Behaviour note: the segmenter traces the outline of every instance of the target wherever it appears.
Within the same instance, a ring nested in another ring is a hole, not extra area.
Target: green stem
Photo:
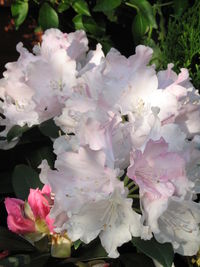
[[[155,4],[156,7],[161,7],[171,5],[175,2],[171,1],[170,2],[159,4]]]
[[[139,12],[139,8],[135,5],[131,3],[127,2],[125,2],[126,5],[136,9],[137,11],[138,12]]]

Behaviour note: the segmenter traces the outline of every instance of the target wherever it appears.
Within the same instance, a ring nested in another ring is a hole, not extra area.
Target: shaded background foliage
[[[97,43],[101,43],[105,54],[113,46],[126,56],[133,54],[137,44],[143,44],[151,46],[154,50],[152,61],[158,69],[166,68],[168,63],[173,62],[175,71],[179,71],[182,66],[189,69],[191,77],[196,88],[200,88],[200,0],[174,0],[170,1],[158,0],[43,0],[18,0],[12,1],[0,0],[0,75],[2,76],[4,66],[7,62],[16,60],[18,56],[14,46],[21,40],[30,51],[35,43],[41,42],[42,31],[52,27],[58,28],[65,32],[69,32],[79,29],[85,30],[87,34],[91,48],[95,48]],[[29,129],[18,127],[12,128],[7,137],[9,142],[16,136],[21,136],[21,140],[15,148],[7,151],[0,151],[1,164],[0,173],[0,250],[7,248],[14,252],[11,262],[5,259],[0,262],[3,266],[58,266],[58,261],[54,259],[49,260],[49,253],[40,253],[21,241],[16,235],[11,236],[1,227],[6,225],[6,212],[3,204],[5,196],[11,196],[25,199],[30,187],[35,188],[41,186],[38,177],[39,172],[37,167],[45,157],[53,168],[55,157],[52,151],[52,143],[49,137],[56,137],[58,130],[51,120],[42,125],[33,127]],[[138,240],[133,240],[134,247],[128,243],[120,248],[121,255],[120,259],[113,261],[111,266],[153,266],[152,260],[146,256],[157,257],[158,251],[153,240],[149,247],[154,247],[153,251],[148,249],[139,254],[135,254],[141,246]],[[92,245],[92,254],[88,255],[88,248],[83,248],[73,255],[82,255],[82,259],[92,259],[96,256],[103,255],[102,249],[98,242]],[[193,266],[190,258],[184,258],[180,256],[175,256],[175,266]],[[165,251],[166,267],[170,266],[171,251],[168,246]],[[10,239],[15,240],[21,249],[21,254],[16,252],[16,248],[10,247]],[[73,260],[60,262],[60,266],[73,266]]]

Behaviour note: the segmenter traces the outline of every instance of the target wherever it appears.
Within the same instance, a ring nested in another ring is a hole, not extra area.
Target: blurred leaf
[[[83,24],[86,31],[94,35],[95,36],[101,36],[105,34],[105,27],[103,26],[99,23],[97,24],[93,18],[85,16],[83,16],[82,19]]]
[[[39,176],[37,172],[36,172],[31,168],[27,166],[22,164],[23,165],[17,165],[14,170],[12,177],[12,182],[14,191],[17,197],[21,199],[27,199],[28,196],[30,191],[30,188],[37,189],[35,188],[40,188],[40,190],[43,186],[39,179]]]
[[[82,15],[77,15],[73,18],[73,22],[76,30],[80,30],[81,29],[85,30],[82,19]]]
[[[2,260],[0,260],[0,266],[7,267],[36,267],[34,266],[40,267],[44,267],[50,256],[48,253],[44,254],[37,254],[39,253],[32,255],[23,254],[19,254],[11,256],[8,257]]]
[[[61,13],[67,10],[68,8],[69,10],[70,5],[69,1],[65,1],[67,0],[63,1],[60,3],[59,4],[57,10],[60,14]]]
[[[82,15],[91,16],[87,2],[83,0],[75,0],[72,4],[73,9],[79,14]]]
[[[139,238],[134,237],[132,240],[132,243],[142,252],[146,255],[156,260],[165,267],[171,267],[173,262],[174,256],[174,254],[172,246],[170,243],[163,243],[165,244],[158,243],[153,237],[151,240],[145,241]]]
[[[59,24],[59,19],[57,14],[55,10],[46,2],[44,3],[43,3],[39,11],[39,15],[38,20],[39,24],[42,28],[44,30],[51,28],[58,28]]]
[[[109,20],[112,22],[117,22],[117,18],[118,20],[115,10],[110,10],[108,11],[104,11],[104,13],[108,19]]]
[[[154,265],[152,259],[151,259],[146,256],[142,254],[131,253],[129,254],[124,254],[120,255],[120,260],[123,264],[123,266],[130,267],[136,266],[139,267],[154,267]]]
[[[48,146],[44,146],[34,150],[30,151],[28,154],[28,158],[32,167],[35,168],[39,168],[37,167],[41,164],[42,160],[46,159],[50,167],[52,168],[54,167],[55,157],[55,156],[52,150],[53,150],[53,148]]]
[[[11,193],[13,192],[12,181],[12,176],[11,172],[1,172],[0,183],[0,194]]]
[[[132,25],[132,29],[133,37],[137,44],[140,41],[141,39],[148,31],[149,27],[148,23],[146,19],[143,15],[142,13],[138,12],[138,13],[134,18]]]
[[[184,11],[188,8],[189,4],[188,0],[174,0],[174,13],[179,16],[181,16]]]
[[[59,137],[59,133],[60,129],[55,123],[53,119],[49,119],[51,120],[48,120],[42,123],[38,126],[42,134],[48,137],[55,138]]]
[[[5,228],[4,227],[0,227],[0,250],[20,251],[30,251],[30,252],[35,250],[35,249],[29,242],[18,235],[14,233],[13,233]]]
[[[18,1],[14,1],[11,6],[11,12],[14,19],[16,29],[20,28],[19,27],[24,21],[25,20],[28,13],[28,1],[24,1],[16,0]]]
[[[97,0],[96,5],[93,10],[99,12],[104,12],[112,10],[116,8],[121,4],[121,0]]]
[[[141,1],[135,0],[128,0],[130,1],[126,3],[130,6],[132,6],[137,8],[138,12],[141,12],[146,19],[149,25],[150,26],[156,29],[157,27],[157,25],[153,11],[153,9],[150,3],[146,0],[139,0]]]
[[[15,138],[17,137],[21,137],[23,133],[30,129],[27,125],[26,125],[22,127],[18,125],[16,125],[12,127],[7,134],[7,141],[9,142]]]

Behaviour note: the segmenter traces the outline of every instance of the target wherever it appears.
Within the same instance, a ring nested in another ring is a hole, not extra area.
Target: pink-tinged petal
[[[188,180],[185,175],[185,160],[177,153],[168,151],[168,145],[163,138],[157,141],[149,140],[143,153],[141,151],[131,152],[131,164],[128,170],[128,176],[132,179],[139,185],[141,194],[145,192],[150,192],[155,194],[160,197],[170,196],[177,192],[177,194],[181,194],[185,195],[188,184]],[[181,184],[182,189],[178,188]]]
[[[24,201],[17,199],[11,198],[7,198],[6,197],[5,202],[6,209],[8,213],[7,222],[9,230],[18,234],[23,234],[35,232],[35,225],[34,221],[24,217]]]

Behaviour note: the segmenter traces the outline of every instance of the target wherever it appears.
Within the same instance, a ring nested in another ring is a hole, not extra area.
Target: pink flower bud
[[[5,200],[5,204],[8,215],[7,220],[8,227],[11,231],[16,233],[19,234],[23,234],[35,232],[35,222],[25,216],[24,211],[24,201],[20,200],[21,199],[10,198],[6,198]]]
[[[38,219],[42,219],[45,220],[48,227],[51,232],[53,231],[53,220],[48,216],[50,211],[51,197],[51,188],[47,185],[45,185],[42,190],[42,191],[38,189],[30,189],[30,193],[28,197],[28,202],[30,206],[36,220]]]

